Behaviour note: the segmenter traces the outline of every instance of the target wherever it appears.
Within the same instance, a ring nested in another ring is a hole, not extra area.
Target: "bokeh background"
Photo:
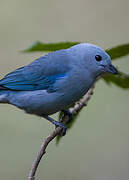
[[[94,43],[105,49],[120,44],[129,42],[129,0],[52,0],[0,0],[0,75],[1,79],[7,73],[21,66],[25,65],[41,55],[41,53],[23,54],[20,51],[30,46],[34,41],[39,40],[43,42],[78,41]],[[97,83],[94,95],[88,106],[81,113],[77,121],[73,127],[61,141],[58,147],[55,144],[55,140],[48,148],[47,153],[41,162],[37,172],[37,179],[55,180],[59,179],[80,180],[129,180],[129,91],[120,89],[113,85],[107,86],[102,80]],[[10,105],[0,104],[0,180],[20,180],[27,179],[28,173],[34,158],[39,149],[42,140],[55,128],[47,121],[35,116],[26,114],[22,111]],[[129,55],[115,62],[119,69],[129,74]]]

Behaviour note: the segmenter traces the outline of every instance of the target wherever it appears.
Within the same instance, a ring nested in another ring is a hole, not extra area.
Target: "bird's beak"
[[[111,64],[110,65],[106,67],[106,71],[113,74],[118,74],[118,70]]]

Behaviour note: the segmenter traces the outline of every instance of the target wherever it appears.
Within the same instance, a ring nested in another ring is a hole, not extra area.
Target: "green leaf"
[[[106,52],[110,55],[112,60],[119,58],[120,58],[129,54],[129,42],[128,44],[124,44],[120,45],[117,46],[106,50]]]
[[[129,75],[125,74],[126,73],[119,72],[119,74],[115,76],[111,74],[108,75],[102,78],[104,79],[106,83],[111,84],[112,83],[118,86],[119,87],[123,88],[124,89],[129,89]]]
[[[50,51],[54,51],[62,49],[66,49],[74,45],[81,43],[82,42],[67,42],[51,43],[43,43],[39,41],[38,41],[33,44],[32,45],[32,46],[22,52],[39,52],[37,51],[41,52]],[[120,58],[129,54],[129,43],[120,45],[117,46],[106,50],[106,51],[111,57],[112,60],[119,58]]]
[[[38,41],[33,44],[32,45],[32,46],[25,50],[22,51],[25,52],[36,52],[41,51],[39,52],[48,51],[54,51],[62,49],[66,49],[72,46],[81,43],[79,42],[66,42],[52,43],[42,43]]]

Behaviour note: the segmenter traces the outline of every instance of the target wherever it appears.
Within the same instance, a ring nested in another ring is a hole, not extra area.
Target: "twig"
[[[46,152],[46,149],[49,144],[56,136],[60,135],[60,134],[62,130],[62,128],[58,127],[47,137],[46,137],[42,143],[40,150],[35,159],[32,165],[32,167],[29,174],[28,180],[35,180],[35,174],[41,159]],[[84,106],[87,106],[89,100],[90,100],[92,93],[93,95],[94,86],[94,84],[92,87],[87,93],[80,101],[76,103],[74,107],[69,109],[70,112],[74,115],[80,111]],[[62,121],[63,123],[67,123],[68,119],[68,117],[67,116],[63,116],[63,120]]]
[[[61,133],[62,128],[58,127],[49,135],[49,136],[45,138],[40,148],[40,150],[35,159],[32,165],[32,167],[29,174],[28,180],[34,180],[35,178],[35,174],[38,166],[42,157],[46,152],[47,151],[45,151],[48,145],[55,137]]]

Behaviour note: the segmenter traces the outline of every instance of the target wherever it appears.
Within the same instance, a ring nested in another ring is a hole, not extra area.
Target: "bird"
[[[53,114],[61,111],[71,116],[68,110],[69,106],[70,107],[82,97],[84,96],[91,87],[97,78],[97,77],[106,73],[118,74],[117,70],[112,63],[109,55],[102,49],[96,45],[88,43],[80,43],[69,48],[63,49],[48,53],[38,58],[29,64],[23,67],[21,67],[4,76],[4,78],[0,80],[0,103],[5,103],[13,105],[23,110],[27,113],[36,115],[44,118],[51,122],[55,125],[61,127],[64,135],[66,132],[66,126],[61,122],[55,120],[50,116]]]

